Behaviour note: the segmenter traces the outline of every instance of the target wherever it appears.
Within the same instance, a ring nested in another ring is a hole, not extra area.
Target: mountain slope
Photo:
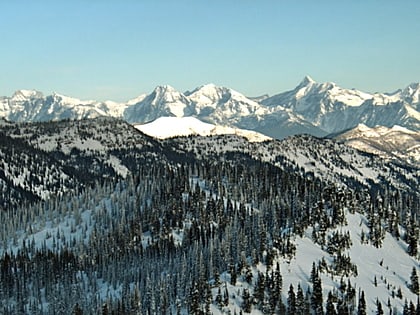
[[[405,161],[418,166],[420,165],[420,132],[412,131],[402,127],[396,126],[390,128],[378,126],[374,128],[370,128],[364,125],[358,125],[356,128],[334,136],[334,138],[346,144],[362,151],[373,153],[381,156],[387,159]]]

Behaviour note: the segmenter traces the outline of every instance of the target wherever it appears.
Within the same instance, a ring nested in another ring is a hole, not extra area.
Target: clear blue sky
[[[143,0],[78,0],[60,1],[0,0],[0,95],[11,95],[16,89],[37,89],[47,94],[54,91],[83,99],[114,100],[123,101],[152,90],[157,85],[168,84],[183,92],[209,82],[230,87],[250,96],[254,96],[266,93],[273,94],[294,88],[307,73],[318,82],[333,81],[346,88],[355,88],[370,92],[390,92],[420,80],[420,0],[355,0],[351,1],[325,0],[313,1],[202,0]]]

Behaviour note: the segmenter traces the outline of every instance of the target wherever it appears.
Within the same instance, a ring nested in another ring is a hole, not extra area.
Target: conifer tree
[[[263,273],[259,271],[257,280],[254,291],[254,296],[257,304],[263,305],[262,304],[264,300],[266,283],[265,285],[265,277]]]
[[[360,315],[366,315],[366,304],[364,291],[362,291],[360,296],[359,298],[357,314]]]
[[[331,292],[332,291],[330,291],[327,298],[326,311],[325,315],[337,315],[337,313],[335,309],[335,307],[333,303],[333,296]]]
[[[323,307],[322,286],[321,279],[318,272],[319,271],[315,271],[312,278],[313,283],[313,287],[311,299],[311,306],[313,311],[315,315],[319,315],[323,314]]]
[[[406,228],[407,230],[407,237],[406,235],[407,240],[408,248],[407,246],[407,251],[409,255],[414,257],[417,255],[418,251],[418,243],[419,231],[417,224],[413,218],[410,218],[408,225]]]
[[[416,269],[414,266],[412,269],[412,272],[410,278],[411,283],[410,284],[410,289],[414,294],[419,295],[419,281]]]
[[[383,311],[381,302],[377,299],[376,304],[377,308],[376,313],[376,315],[383,315],[384,313]]]
[[[289,288],[288,295],[287,304],[288,302],[287,309],[287,314],[293,315],[296,314],[296,294],[295,296],[293,285],[291,284]]]
[[[250,313],[252,308],[252,300],[249,291],[246,289],[244,289],[242,295],[243,302],[242,303],[242,308],[245,313]]]
[[[409,311],[409,308],[407,300],[405,298],[403,309],[403,313],[401,314],[406,315],[411,315]]]
[[[300,283],[298,283],[298,285],[296,295],[296,314],[299,315],[304,315],[306,314],[305,309],[305,298]]]

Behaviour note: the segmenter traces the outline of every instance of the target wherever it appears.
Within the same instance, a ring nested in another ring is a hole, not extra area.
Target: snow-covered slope
[[[144,124],[134,124],[135,128],[150,136],[162,139],[180,136],[184,136],[197,135],[204,136],[228,134],[233,134],[247,138],[250,142],[259,142],[272,139],[264,135],[253,131],[205,123],[194,117],[161,117],[152,122]]]
[[[379,126],[372,128],[367,127],[366,125],[360,124],[355,128],[335,136],[336,139],[359,150],[376,154],[388,159],[393,159],[408,162],[420,166],[420,131],[413,131],[403,127],[397,126],[390,128]]]

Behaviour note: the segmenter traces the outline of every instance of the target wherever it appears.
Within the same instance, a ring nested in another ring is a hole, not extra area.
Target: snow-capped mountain
[[[26,122],[35,121],[44,121],[68,119],[78,119],[93,118],[103,116],[121,117],[124,109],[128,105],[111,101],[99,102],[91,100],[84,101],[79,99],[55,93],[51,95],[45,96],[40,92],[31,90],[20,90],[15,92],[11,98],[6,97],[0,98],[0,116],[4,117],[12,121]]]
[[[397,125],[416,131],[420,129],[420,114],[418,110],[419,103],[420,87],[419,83],[414,83],[403,89],[393,93],[371,94],[352,89],[341,88],[335,83],[318,83],[308,76],[292,90],[269,97],[250,98],[230,88],[207,84],[190,91],[182,93],[167,85],[157,87],[148,95],[143,94],[125,103],[85,101],[57,94],[45,96],[35,91],[23,90],[16,92],[14,96],[0,98],[0,116],[13,121],[40,121],[91,118],[101,116],[109,116],[121,118],[131,123],[146,123],[161,117],[195,117],[208,123],[236,128],[252,130],[279,139],[292,135],[305,133],[317,136],[324,136],[331,133],[338,133],[353,128],[361,123],[371,127],[379,125],[390,127]]]
[[[373,153],[381,156],[387,159],[408,162],[415,165],[420,166],[420,131],[413,131],[403,127],[397,126],[390,128],[379,126],[372,128],[367,127],[366,125],[360,124],[355,128],[335,136],[334,138],[346,144],[362,151]]]
[[[194,117],[161,117],[152,122],[144,124],[134,124],[134,127],[146,134],[150,136],[162,139],[170,138],[178,136],[187,136],[194,135],[207,136],[216,135],[233,134],[247,138],[251,142],[259,142],[272,139],[258,132],[248,130],[223,126],[205,123]]]
[[[381,125],[389,127],[396,125],[400,125],[413,130],[420,130],[420,117],[419,113],[416,109],[416,96],[418,92],[413,84],[402,92],[398,92],[393,94],[371,94],[355,90],[344,89],[338,86],[334,83],[318,83],[309,77],[305,77],[301,83],[293,90],[289,91],[264,99],[261,103],[274,109],[279,106],[291,109],[295,113],[301,115],[304,119],[325,131],[329,133],[337,132],[352,128],[362,123],[372,127],[376,125]]]
[[[130,106],[125,110],[123,116],[125,120],[131,123],[139,123],[152,121],[163,116],[173,116],[178,117],[189,116],[195,113],[194,112],[190,100],[184,95],[168,85],[156,87],[152,93],[144,97],[141,101]]]
[[[326,133],[292,112],[291,110],[283,109],[274,111],[248,98],[242,94],[232,89],[211,84],[206,84],[194,90],[182,93],[169,86],[157,87],[152,93],[145,97],[138,103],[128,107],[124,113],[124,119],[132,123],[144,123],[152,121],[160,117],[172,116],[179,117],[192,116],[211,124],[251,130],[262,133],[270,137],[277,138],[283,138],[289,135],[303,133],[313,134],[319,136],[326,135]]]
[[[397,93],[398,96],[406,102],[412,105],[413,109],[414,107],[418,112],[420,109],[420,83],[412,83],[407,87],[403,90],[401,92]]]

